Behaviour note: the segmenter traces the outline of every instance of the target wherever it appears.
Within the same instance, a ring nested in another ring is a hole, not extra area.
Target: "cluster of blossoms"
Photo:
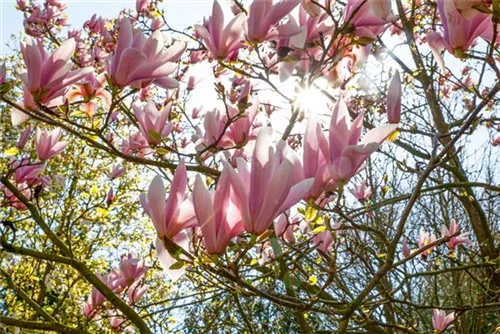
[[[98,273],[96,274],[104,284],[112,291],[117,294],[122,294],[126,295],[130,305],[133,305],[139,301],[142,296],[146,293],[148,286],[142,283],[144,275],[148,269],[145,264],[144,260],[135,258],[130,254],[123,255],[118,268],[112,270],[110,273],[102,275]],[[86,302],[83,307],[83,312],[87,318],[96,320],[96,318],[103,309],[103,305],[106,299],[102,293],[94,286]],[[112,312],[107,314],[113,328],[119,329],[126,320],[120,317],[121,316]]]
[[[62,152],[69,143],[66,141],[60,141],[62,131],[58,128],[51,131],[37,129],[35,131],[34,146],[37,155],[37,159],[31,159],[27,156],[16,159],[12,155],[10,167],[16,187],[21,194],[28,199],[32,199],[33,195],[33,189],[50,187],[51,183],[50,177],[41,175],[45,168],[47,161]],[[10,189],[4,188],[2,183],[0,190],[4,190],[7,203],[19,210],[24,210],[27,208]],[[28,126],[21,134],[15,148],[11,148],[16,152],[22,152],[32,135],[32,128]]]
[[[447,243],[450,254],[454,254],[456,248],[460,245],[469,245],[473,242],[468,238],[469,234],[468,232],[464,233],[460,233],[460,227],[455,219],[451,219],[450,226],[446,227],[444,224],[441,229],[441,238],[449,238],[449,241]],[[430,255],[435,247],[433,244],[437,241],[436,236],[427,232],[422,228],[419,232],[418,243],[418,248],[417,252],[421,253],[422,259],[426,260],[429,255]],[[410,256],[412,252],[409,247],[408,243],[405,238],[403,241],[403,254],[405,257]]]
[[[25,16],[24,23],[25,32],[29,35],[36,37],[41,37],[53,29],[59,30],[63,27],[68,25],[66,15],[63,13],[67,5],[58,0],[45,1],[42,6],[39,4],[32,2],[28,5],[25,0],[17,0],[17,9],[23,12]]]

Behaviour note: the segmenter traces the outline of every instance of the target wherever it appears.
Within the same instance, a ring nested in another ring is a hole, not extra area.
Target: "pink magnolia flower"
[[[136,0],[136,10],[138,14],[147,14],[149,10],[150,5],[151,5],[149,0]]]
[[[306,178],[313,178],[314,182],[307,197],[310,198],[317,198],[326,190],[331,186],[331,182],[326,160],[321,148],[323,146],[329,146],[322,131],[321,126],[315,114],[311,114],[306,128],[303,145],[303,164],[304,174]]]
[[[171,266],[179,261],[178,258],[176,258],[165,249],[163,242],[159,237],[156,241],[157,256],[162,266],[164,271],[167,275],[173,282],[178,280],[184,273],[186,269],[185,266],[180,268],[172,269]],[[173,239],[172,237],[172,242],[174,243],[185,251],[189,252],[190,241],[192,237],[192,229],[185,229],[177,234]],[[179,258],[186,260],[182,254]]]
[[[120,262],[119,266],[119,270],[121,277],[124,281],[126,285],[130,285],[136,281],[141,279],[144,274],[148,269],[145,265],[145,261],[142,259],[134,258],[131,253],[127,255],[123,255]]]
[[[260,234],[269,228],[274,219],[304,198],[312,187],[314,179],[310,178],[305,180],[301,164],[293,151],[283,143],[279,144],[277,150],[273,147],[270,128],[265,128],[260,130],[253,153],[250,172],[244,160],[238,159],[238,174],[231,168],[227,168],[234,191],[235,202],[240,210],[246,232]]]
[[[111,180],[113,180],[120,177],[126,172],[126,168],[121,165],[122,164],[117,163],[112,166],[111,170],[108,174],[108,178]]]
[[[313,237],[313,242],[317,250],[323,253],[324,254],[329,254],[330,252],[330,246],[332,245],[333,241],[333,237],[330,231],[324,231],[317,234]]]
[[[191,115],[191,116],[193,119],[197,119],[201,117],[205,113],[201,112],[203,111],[203,106],[201,106],[193,108]]]
[[[362,202],[366,200],[370,197],[372,196],[372,191],[371,187],[368,187],[366,181],[364,181],[359,184],[356,185],[354,189],[351,190],[351,192],[355,197],[357,199]]]
[[[18,141],[16,145],[18,148],[22,150],[25,146],[31,135],[32,131],[32,128],[33,127],[29,126],[22,132]]]
[[[233,168],[226,164],[222,173],[218,181],[215,193],[208,192],[199,174],[195,181],[193,196],[193,201],[194,207],[200,228],[203,235],[206,251],[210,254],[223,254],[231,239],[244,231],[241,215],[237,207],[231,200],[231,186],[228,173],[228,170]]]
[[[106,20],[101,16],[97,16],[97,14],[94,14],[91,18],[91,19],[85,22],[83,26],[83,27],[87,29],[92,33],[98,34],[102,34],[104,32],[106,24]]]
[[[379,35],[387,28],[388,24],[395,21],[398,17],[391,13],[391,0],[348,0],[345,10],[344,20],[354,26],[354,34],[358,36],[376,40]]]
[[[419,249],[420,249],[436,241],[436,238],[434,234],[432,235],[431,236],[429,232],[425,232],[422,227],[419,232],[418,245]],[[421,253],[422,258],[425,260],[431,253],[434,247],[430,247],[432,248],[429,248],[425,251]]]
[[[153,32],[154,31],[161,29],[165,24],[165,23],[162,18],[156,18],[151,21],[150,28]]]
[[[270,262],[275,259],[274,253],[270,242],[266,240],[266,242],[259,244],[256,251],[258,256],[258,262],[259,266],[263,266],[267,263]]]
[[[110,325],[114,332],[119,333],[123,332],[124,333],[134,333],[134,329],[130,326],[123,326],[128,322],[127,318],[123,317],[121,313],[117,311],[107,311]]]
[[[6,81],[6,67],[5,63],[1,63],[3,64],[0,67],[0,85],[3,85]]]
[[[5,197],[9,206],[11,206],[20,211],[26,210],[27,209],[26,205],[9,190],[10,189],[5,188],[4,191],[5,193]],[[28,200],[32,200],[32,193],[30,188],[26,183],[22,183],[16,185],[18,189]],[[0,191],[3,188],[3,187],[0,187]],[[3,184],[0,184],[0,186],[3,186]]]
[[[403,238],[402,246],[403,248],[403,256],[406,257],[410,256],[411,254],[411,252],[408,244],[408,240],[405,238]]]
[[[172,239],[183,230],[196,224],[196,219],[191,199],[187,197],[187,172],[184,161],[181,161],[177,168],[172,181],[170,191],[167,197],[162,179],[159,175],[155,176],[146,195],[141,195],[141,203],[144,209],[151,219],[156,229],[159,239],[163,239],[165,236]]]
[[[106,197],[106,203],[108,206],[112,204],[114,201],[115,197],[113,187],[111,186],[108,191]]]
[[[38,127],[35,132],[35,146],[38,157],[40,160],[45,161],[61,153],[65,149],[68,144],[68,141],[59,141],[61,134],[61,129],[57,128],[49,132],[46,130],[41,131]]]
[[[282,214],[275,220],[274,225],[276,236],[281,237],[288,242],[294,244],[296,240],[294,233],[299,227],[299,221],[300,217],[297,215],[290,219],[290,212],[285,213]]]
[[[179,82],[167,76],[174,72],[177,66],[175,62],[180,58],[186,48],[186,44],[178,41],[164,51],[164,42],[162,33],[158,31],[153,32],[151,36],[147,38],[143,35],[142,31],[134,31],[132,25],[129,20],[126,18],[121,21],[117,45],[115,53],[108,59],[108,72],[112,78],[114,83],[121,88],[129,85],[136,88],[144,88],[152,83],[166,89],[174,88],[178,87]]]
[[[166,137],[171,133],[173,124],[167,121],[170,113],[171,104],[168,104],[163,111],[159,112],[154,103],[151,101],[142,107],[137,104],[133,105],[134,114],[139,124],[140,131],[147,140],[150,145],[158,145],[162,139]]]
[[[266,40],[270,40],[280,38],[286,38],[294,35],[300,32],[300,29],[293,25],[282,25],[278,26],[276,25],[300,3],[300,0],[283,0],[273,5],[273,0],[254,0],[250,6],[249,12],[249,16],[246,23],[246,37],[248,41],[260,43]]]
[[[43,171],[45,167],[44,163],[36,162],[31,162],[26,158],[22,158],[24,159],[14,161],[12,164],[12,168],[15,170],[14,175],[14,179],[17,184],[26,182],[27,184],[32,185],[37,181],[40,175]]]
[[[458,246],[463,244],[470,245],[472,244],[472,242],[468,237],[469,233],[462,233],[457,236],[453,236],[448,242],[448,246],[450,250],[451,251],[452,251]],[[442,237],[446,237],[451,236],[459,232],[460,231],[460,227],[458,223],[457,223],[455,219],[451,219],[450,225],[448,229],[445,225],[443,225],[441,230],[442,234]]]
[[[84,80],[82,83],[74,85],[74,88],[68,91],[66,97],[70,103],[83,99],[82,110],[90,117],[95,114],[97,107],[97,103],[94,101],[98,98],[107,106],[111,105],[112,99],[111,94],[105,90],[106,85],[107,85],[105,76],[102,74],[97,77],[92,73],[85,76]]]
[[[241,40],[242,28],[244,18],[244,14],[241,13],[233,17],[229,23],[224,28],[224,15],[221,7],[217,0],[214,0],[212,14],[208,20],[206,20],[204,25],[195,25],[195,30],[197,34],[202,40],[205,46],[215,59],[225,60],[227,58],[234,58],[242,44]]]
[[[141,132],[137,132],[131,135],[130,135],[128,140],[124,140],[121,144],[121,149],[124,154],[130,155],[136,153],[140,157],[145,157],[152,153],[152,152],[146,139]]]
[[[433,315],[432,322],[434,330],[438,332],[441,332],[448,328],[452,322],[453,322],[455,317],[454,312],[451,313],[447,315],[446,314],[444,310],[434,309],[433,310]]]
[[[23,110],[33,111],[38,109],[33,97],[29,91],[27,86],[23,83],[23,100],[20,104]],[[23,123],[29,119],[29,115],[22,110],[14,107],[15,108],[11,108],[11,122],[13,126],[17,126]]]
[[[388,124],[377,127],[367,132],[359,142],[363,128],[363,119],[365,113],[361,112],[351,125],[351,122],[347,107],[343,99],[344,98],[340,98],[335,107],[331,119],[329,134],[329,145],[320,145],[322,151],[326,158],[332,179],[336,183],[342,182],[345,183],[349,181],[351,177],[358,173],[364,166],[365,161],[379,148],[381,143],[393,132],[397,129],[397,124]]]
[[[106,299],[102,293],[97,290],[97,288],[93,287],[86,301],[83,306],[83,310],[84,314],[89,320],[94,318],[98,313],[102,305]],[[120,280],[116,278],[116,274],[112,272],[107,275],[103,275],[99,273],[96,273],[96,276],[114,292],[118,292],[120,288]]]
[[[132,284],[127,291],[127,295],[129,303],[132,305],[136,304],[142,296],[146,293],[149,286],[147,285],[140,285],[139,282],[135,282],[137,283]]]
[[[238,119],[231,124],[228,129],[227,136],[233,145],[243,145],[247,143],[251,139],[255,137],[252,131],[254,121],[257,114],[259,105],[259,101],[255,98],[251,106],[246,109],[239,117]],[[240,113],[237,109],[231,107],[234,113]]]
[[[443,29],[443,34],[436,32],[432,32],[426,36],[432,52],[442,70],[445,71],[444,61],[440,52],[446,48],[452,55],[460,56],[469,49],[480,36],[488,40],[493,39],[491,15],[479,12],[469,6],[467,12],[462,9],[462,14],[457,6],[458,3],[468,6],[473,4],[472,2],[439,0],[437,2]]]
[[[205,113],[204,120],[204,127],[205,133],[201,137],[201,133],[194,136],[196,149],[201,150],[217,142],[216,148],[224,149],[246,144],[251,139],[255,138],[255,126],[254,121],[257,114],[259,103],[256,97],[251,105],[242,112],[237,108],[228,104],[227,112],[216,109]],[[231,124],[227,128],[228,119],[228,115],[232,120]]]
[[[190,91],[190,90],[194,90],[195,88],[203,79],[202,77],[197,77],[193,75],[191,75],[188,77],[186,89]]]
[[[21,44],[21,50],[28,73],[22,73],[21,78],[36,102],[47,104],[55,99],[64,95],[69,86],[79,81],[93,70],[90,68],[83,68],[72,71],[73,65],[71,61],[71,57],[75,49],[75,40],[71,38],[66,41],[51,55],[46,52],[39,40],[36,45],[32,38],[28,38],[26,45]]]
[[[302,2],[302,6],[307,13],[312,17],[316,17],[321,15],[324,11],[324,9],[320,6],[318,4],[322,5],[325,8],[330,9],[332,5],[333,0],[303,0]]]
[[[391,81],[388,88],[386,105],[387,115],[389,123],[393,124],[397,124],[400,122],[401,114],[401,103],[402,89],[400,77],[397,70]]]

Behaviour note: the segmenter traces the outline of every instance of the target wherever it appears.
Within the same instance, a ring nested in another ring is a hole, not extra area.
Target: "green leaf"
[[[162,147],[158,147],[157,149],[156,147],[156,152],[161,155],[166,155],[170,153],[168,150]]]
[[[161,137],[158,133],[153,130],[149,130],[148,133],[151,138],[156,141],[161,142]]]
[[[182,268],[183,267],[185,263],[183,261],[180,261],[176,262],[169,267],[169,269],[173,270],[177,270]]]
[[[318,234],[322,232],[326,231],[326,226],[321,226],[316,228],[311,232],[314,234]]]

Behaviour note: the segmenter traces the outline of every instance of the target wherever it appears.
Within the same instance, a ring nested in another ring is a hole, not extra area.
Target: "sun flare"
[[[327,95],[319,88],[315,86],[311,86],[305,89],[300,89],[297,95],[296,102],[296,106],[302,110],[308,112],[320,113],[326,109],[330,101]]]

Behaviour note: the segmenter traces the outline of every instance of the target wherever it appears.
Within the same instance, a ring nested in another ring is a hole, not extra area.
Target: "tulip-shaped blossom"
[[[430,233],[425,231],[421,228],[419,232],[418,245],[419,249],[421,249],[432,243],[436,241],[436,238],[434,234],[430,235]],[[422,258],[425,260],[431,253],[434,247],[431,247],[421,253]]]
[[[403,256],[406,257],[410,256],[411,255],[411,251],[409,247],[408,240],[405,238],[403,238],[402,246]]]
[[[59,128],[53,130],[49,132],[46,130],[41,131],[38,127],[35,133],[35,146],[38,157],[40,160],[45,161],[61,153],[65,149],[68,144],[68,141],[59,141],[61,134],[61,129]]]
[[[172,181],[170,191],[167,197],[162,179],[159,175],[155,176],[146,195],[141,195],[141,204],[146,212],[152,220],[157,232],[159,239],[166,237],[172,239],[183,230],[196,224],[196,218],[194,213],[191,199],[187,197],[187,172],[184,161],[181,161],[177,168]]]
[[[314,42],[318,40],[323,36],[327,35],[333,28],[334,24],[327,12],[320,15],[312,15],[307,12],[306,2],[303,2],[299,10],[298,23],[295,23],[292,17],[289,24],[296,24],[301,30],[301,32],[295,35],[290,37],[290,46],[296,48],[301,48],[315,46]]]
[[[22,150],[25,146],[31,135],[32,131],[32,127],[30,126],[24,130],[21,134],[19,139],[16,145],[18,148]]]
[[[110,187],[107,193],[106,198],[106,203],[109,207],[114,201],[115,197],[113,187]]]
[[[257,114],[259,103],[257,99],[254,99],[251,106],[246,109],[234,122],[230,124],[227,134],[228,139],[232,142],[233,145],[244,145],[250,139],[254,136],[252,132],[253,123]],[[229,108],[236,114],[240,111],[230,106]]]
[[[288,242],[294,244],[296,240],[294,233],[299,227],[298,223],[300,219],[298,215],[294,216],[291,220],[289,217],[290,213],[289,210],[286,214],[284,213],[277,218],[274,223],[275,232],[277,236],[281,237]]]
[[[149,0],[137,0],[136,3],[136,10],[138,14],[147,14],[151,5]]]
[[[51,104],[55,103],[54,99],[58,98],[64,95],[68,87],[82,79],[92,71],[90,67],[78,69],[73,71],[71,70],[73,66],[71,58],[76,46],[75,40],[71,38],[66,41],[50,56],[43,47],[40,41],[36,43],[28,37],[26,45],[21,44],[21,50],[25,64],[27,69],[27,73],[23,73],[21,77],[29,92],[37,102],[44,104]]]
[[[397,19],[397,17],[391,13],[391,0],[348,0],[345,10],[344,20],[354,26],[354,33],[358,36],[367,38],[375,41],[379,35],[384,31],[389,24]]]
[[[212,14],[208,20],[202,25],[195,25],[195,30],[197,34],[202,40],[205,46],[214,58],[222,60],[227,58],[231,59],[235,57],[239,49],[242,45],[241,36],[243,30],[242,26],[244,19],[244,14],[241,13],[233,17],[229,23],[224,28],[224,15],[221,7],[217,0],[215,0],[213,4]]]
[[[0,67],[0,86],[3,85],[6,81],[6,66],[4,62]]]
[[[451,253],[458,246],[464,244],[469,245],[473,242],[468,238],[469,233],[462,233],[456,236],[452,236],[456,234],[460,231],[460,227],[455,219],[451,219],[449,229],[444,224],[441,229],[442,237],[452,237],[448,242],[448,246]]]
[[[324,231],[317,234],[313,237],[313,242],[317,250],[323,253],[324,254],[329,254],[329,249],[333,242],[333,237],[330,231]]]
[[[313,185],[307,197],[310,198],[318,198],[324,191],[328,189],[331,184],[330,178],[325,157],[320,148],[320,147],[329,145],[328,144],[325,137],[322,132],[321,126],[315,114],[311,114],[306,128],[303,145],[303,168],[305,177],[314,179]]]
[[[139,282],[135,282],[137,283],[132,284],[127,291],[127,293],[128,299],[130,304],[133,305],[146,293],[149,286],[147,285],[140,285]]]
[[[242,112],[238,109],[230,105],[227,108],[228,113],[215,109],[205,114],[203,123],[205,131],[202,138],[201,133],[194,136],[196,140],[195,145],[199,151],[209,146],[216,143],[216,147],[221,149],[234,147],[239,145],[243,145],[249,140],[255,138],[255,131],[252,130],[254,121],[257,113],[259,104],[256,98],[252,105]],[[231,119],[231,123],[227,128],[228,119],[228,115]]]
[[[207,253],[212,254],[223,254],[231,239],[240,234],[244,230],[240,213],[238,209],[231,200],[231,186],[228,173],[228,170],[233,168],[226,164],[217,184],[215,194],[208,191],[205,186],[200,176],[198,174],[195,182],[193,194],[193,202],[196,215],[204,240]]]
[[[329,145],[321,145],[323,153],[326,157],[332,180],[338,184],[339,182],[346,183],[364,167],[365,162],[369,157],[373,153],[379,148],[381,143],[393,133],[397,128],[397,124],[388,124],[377,127],[367,132],[361,140],[360,139],[363,128],[363,117],[365,113],[361,112],[351,125],[351,123],[347,107],[343,99],[341,97],[335,107],[331,118],[331,122],[329,132]]]
[[[400,77],[397,71],[396,72],[390,83],[388,88],[386,105],[387,115],[389,123],[393,124],[397,124],[400,122],[401,114],[401,103],[402,89]]]
[[[187,198],[187,171],[183,160],[181,161],[176,171],[172,180],[170,191],[166,200],[165,199],[166,195],[164,185],[160,176],[156,176],[153,180],[149,188],[148,193],[140,196],[141,204],[146,212],[152,220],[158,235],[156,242],[157,255],[164,270],[173,282],[180,278],[184,272],[184,268],[176,269],[170,269],[170,266],[177,261],[164,246],[164,238],[167,237],[175,244],[186,250],[188,249],[189,234],[184,230],[196,224],[196,219],[192,203],[191,198]]]
[[[129,20],[126,18],[121,21],[116,51],[109,60],[108,65],[108,72],[113,80],[114,84],[122,88],[129,85],[138,88],[144,88],[152,83],[166,89],[174,88],[178,87],[179,82],[167,76],[174,72],[177,66],[175,62],[178,60],[186,48],[186,43],[177,42],[164,51],[164,42],[162,33],[158,31],[153,32],[149,38],[146,38],[141,31],[134,31],[132,25]]]
[[[294,35],[302,31],[295,26],[287,24],[276,27],[276,25],[300,3],[300,0],[283,0],[273,5],[273,0],[254,0],[250,6],[249,12],[249,16],[246,23],[246,37],[248,41],[261,43],[266,40],[273,40],[279,38],[286,38]]]
[[[109,323],[114,332],[119,333],[133,333],[134,329],[130,326],[124,326],[124,325],[128,320],[119,313],[115,311],[107,311],[108,315],[107,316],[109,320]]]
[[[81,83],[73,86],[75,87],[66,94],[66,97],[70,103],[80,99],[84,101],[81,106],[83,111],[90,117],[94,115],[97,109],[96,99],[99,98],[108,107],[111,103],[112,98],[110,93],[105,90],[106,84],[106,79],[103,73],[97,77],[93,74],[88,74]]]
[[[356,185],[354,189],[351,190],[351,192],[354,196],[355,198],[361,202],[363,202],[372,196],[372,191],[371,187],[367,186],[367,185],[366,181],[362,181],[362,182]]]
[[[427,37],[428,42],[432,52],[442,70],[444,70],[444,61],[440,53],[445,47],[452,55],[460,56],[469,49],[480,36],[490,41],[493,37],[492,28],[491,15],[480,12],[469,6],[467,11],[462,9],[462,14],[457,7],[457,4],[468,6],[474,4],[473,2],[459,1],[438,0],[437,3],[440,17],[442,23],[443,33],[431,32]]]
[[[127,286],[142,278],[142,277],[147,270],[148,269],[145,265],[145,261],[142,259],[134,258],[131,253],[127,255],[123,255],[120,262],[119,267],[119,271],[124,284]]]
[[[108,178],[111,180],[113,180],[120,177],[126,172],[126,168],[121,165],[121,164],[118,163],[113,165],[111,170],[108,174]]]
[[[38,162],[31,162],[26,158],[12,162],[12,168],[15,170],[14,175],[14,181],[18,184],[25,182],[32,185],[38,180],[39,176],[45,168],[45,164]]]
[[[246,232],[260,234],[267,230],[275,218],[297,203],[309,193],[314,181],[311,177],[304,180],[300,162],[292,150],[286,147],[275,151],[271,136],[270,128],[260,129],[253,152],[251,170],[249,171],[247,166],[243,160],[238,159],[238,174],[232,168],[228,168],[234,191],[236,204],[240,210]]]
[[[332,5],[335,4],[335,0],[302,0],[302,5],[306,12],[312,17],[316,17],[322,14],[324,11],[323,7],[331,10]]]
[[[93,287],[88,297],[87,302],[83,306],[83,310],[84,314],[89,320],[94,318],[98,313],[100,308],[106,299],[102,293],[97,290],[97,288]],[[120,284],[120,280],[117,276],[115,272],[112,272],[107,275],[102,275],[96,272],[96,276],[109,288],[117,294],[121,288]]]
[[[446,314],[444,310],[434,309],[433,310],[433,315],[432,322],[434,330],[438,332],[439,333],[447,329],[454,320],[455,316],[453,312],[447,315]]]
[[[150,145],[158,145],[162,139],[168,136],[172,130],[173,124],[167,121],[170,113],[170,104],[165,107],[165,110],[159,112],[154,103],[150,101],[143,108],[136,104],[133,105],[134,114],[139,124],[141,132]]]
[[[128,155],[135,153],[142,158],[152,153],[152,151],[149,147],[149,145],[146,139],[141,132],[137,132],[131,135],[130,135],[128,140],[124,140],[121,144],[121,148],[122,152]]]
[[[27,208],[25,204],[18,198],[12,192],[12,191],[7,188],[3,187],[3,184],[0,184],[0,190],[4,190],[5,194],[5,196],[8,205],[13,207],[20,211],[26,210]],[[25,197],[29,200],[33,199],[32,198],[32,192],[29,186],[25,183],[22,183],[17,185],[18,190],[23,194],[24,198]]]

